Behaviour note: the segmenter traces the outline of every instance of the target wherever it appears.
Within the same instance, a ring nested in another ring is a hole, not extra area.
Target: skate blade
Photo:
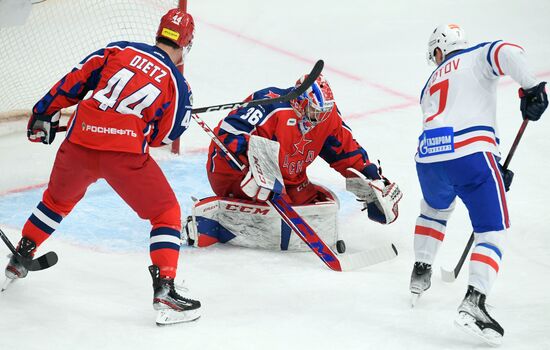
[[[157,315],[156,322],[157,326],[163,326],[194,321],[201,317],[198,309],[186,311],[177,311],[170,309],[162,309],[164,310],[159,310]]]
[[[15,282],[16,280],[17,279],[6,278],[3,284],[2,285],[0,292],[3,292],[7,290],[11,284]]]
[[[492,329],[487,328],[483,330],[478,327],[475,322],[476,322],[475,318],[468,314],[463,312],[461,312],[455,320],[455,324],[458,328],[467,333],[475,336],[479,338],[488,344],[494,347],[500,346],[502,342],[502,335],[501,335]]]

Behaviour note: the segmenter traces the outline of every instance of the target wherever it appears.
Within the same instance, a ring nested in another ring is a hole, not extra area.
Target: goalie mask
[[[300,118],[300,124],[304,132],[306,132],[315,126],[328,118],[334,106],[334,99],[332,91],[328,82],[321,74],[312,85],[301,95],[297,98],[290,101],[292,107],[296,113]],[[305,75],[296,82],[296,86],[302,84],[307,75]]]

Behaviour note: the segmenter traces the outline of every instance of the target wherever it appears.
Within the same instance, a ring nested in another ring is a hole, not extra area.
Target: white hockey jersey
[[[460,51],[447,57],[434,71],[423,88],[420,99],[423,115],[423,131],[419,139],[416,161],[420,163],[430,163],[454,159],[478,152],[491,152],[500,157],[499,140],[496,119],[496,91],[499,77],[509,75],[524,88],[530,88],[539,83],[527,67],[523,49],[519,46],[501,41],[483,43]]]

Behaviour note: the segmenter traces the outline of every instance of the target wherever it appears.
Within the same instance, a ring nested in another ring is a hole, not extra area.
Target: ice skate
[[[486,296],[475,289],[471,286],[469,286],[465,297],[458,309],[458,316],[455,321],[455,324],[461,329],[470,334],[477,336],[490,345],[494,346],[498,346],[501,344],[504,331],[497,321],[490,316],[485,307],[485,302]]]
[[[156,266],[152,264],[149,268],[153,281],[154,294],[153,305],[154,309],[158,311],[156,322],[158,326],[193,321],[200,317],[199,310],[201,306],[201,302],[191,299],[185,298],[178,294],[174,285],[174,280],[170,278],[160,278],[160,269]]]
[[[28,273],[28,269],[24,266],[21,263],[14,255],[10,255],[10,260],[7,265],[5,271],[6,279],[2,286],[1,292],[5,291],[8,287],[18,279],[26,277]],[[36,244],[27,238],[23,237],[20,242],[17,248],[17,252],[24,258],[32,259],[36,245]]]
[[[431,282],[432,269],[430,264],[419,262],[415,262],[411,276],[410,286],[411,298],[411,307],[414,307],[419,299],[423,292],[430,288]]]

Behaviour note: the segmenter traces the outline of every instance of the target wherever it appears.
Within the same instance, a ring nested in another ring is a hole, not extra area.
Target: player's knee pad
[[[421,201],[421,214],[431,219],[439,220],[443,221],[447,221],[454,210],[456,201],[457,200],[453,201],[449,207],[445,209],[438,209],[432,208],[423,198]]]
[[[154,229],[161,227],[169,227],[181,231],[181,210],[179,205],[176,205],[171,208],[162,212],[161,214],[149,220]]]

